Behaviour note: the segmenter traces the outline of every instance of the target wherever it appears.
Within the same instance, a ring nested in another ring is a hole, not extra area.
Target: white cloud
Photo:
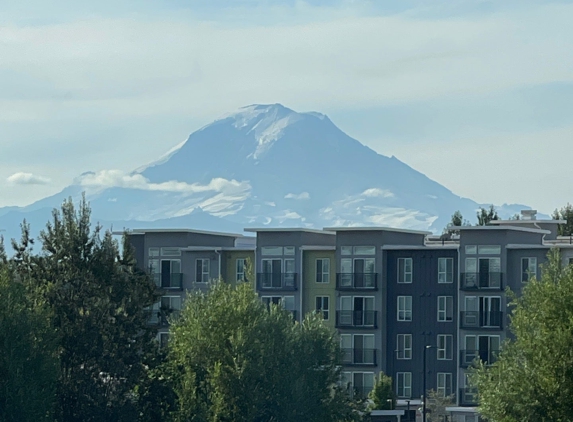
[[[49,178],[38,175],[35,175],[31,173],[22,172],[18,172],[13,174],[7,178],[7,182],[14,185],[45,185],[50,183],[51,181]]]
[[[241,192],[250,191],[251,188],[248,182],[239,182],[235,180],[229,180],[221,178],[213,178],[208,184],[204,185],[197,183],[190,184],[173,180],[160,183],[152,183],[141,174],[127,174],[120,170],[105,170],[95,173],[86,173],[75,182],[83,187],[102,188],[117,187],[144,190],[170,192],[188,194],[192,194],[204,192]]]
[[[284,196],[285,199],[304,200],[310,199],[310,194],[307,192],[303,192],[299,194],[290,193]]]
[[[383,189],[377,188],[371,188],[366,190],[360,195],[368,197],[377,197],[388,198],[396,196],[391,191]]]

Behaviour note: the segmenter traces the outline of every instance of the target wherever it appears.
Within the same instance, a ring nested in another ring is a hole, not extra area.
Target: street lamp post
[[[426,422],[426,358],[427,350],[431,348],[433,348],[434,347],[430,345],[426,345],[423,350],[423,391],[422,395],[423,405],[423,422]]]

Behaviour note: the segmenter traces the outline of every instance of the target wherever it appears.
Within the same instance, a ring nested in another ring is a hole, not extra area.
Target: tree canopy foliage
[[[487,209],[480,207],[476,215],[478,220],[477,226],[483,226],[488,224],[489,223],[493,220],[498,220],[499,218],[494,206],[490,205],[491,206]]]
[[[558,230],[558,234],[564,236],[569,236],[573,235],[573,205],[566,203],[568,204],[560,209],[555,209],[551,217],[556,220],[564,220],[567,222],[564,224],[560,224]]]
[[[354,420],[358,415],[352,409],[348,394],[337,386],[340,374],[341,353],[336,335],[316,316],[310,316],[301,323],[294,323],[291,313],[273,304],[268,310],[248,283],[240,284],[235,288],[219,282],[207,293],[190,293],[178,318],[172,326],[169,348],[169,362],[178,403],[175,417],[176,421],[211,421],[258,422],[277,421],[286,422],[311,421],[318,422]]]
[[[0,256],[0,421],[11,422],[53,421],[56,382],[58,377],[57,345],[58,337],[53,328],[48,307],[41,301],[32,302],[26,294],[24,285],[16,281],[16,276],[11,270],[2,249]]]
[[[371,402],[369,408],[371,410],[391,410],[396,408],[396,395],[393,388],[392,382],[392,378],[381,371],[375,380],[374,386],[368,397]]]
[[[65,201],[60,210],[54,210],[53,217],[40,236],[41,252],[33,253],[33,242],[29,235],[29,227],[23,223],[21,242],[12,241],[15,253],[12,262],[16,272],[29,297],[46,305],[51,314],[51,323],[58,335],[59,378],[56,384],[57,399],[55,414],[57,421],[112,421],[135,420],[140,416],[140,403],[136,391],[147,375],[146,359],[152,359],[156,349],[154,329],[148,325],[149,308],[156,299],[155,287],[147,275],[136,268],[129,244],[124,236],[123,252],[109,231],[102,234],[99,226],[91,228],[89,207],[84,197],[77,210],[71,200]]]
[[[510,330],[516,339],[504,345],[496,362],[488,368],[482,364],[473,375],[472,382],[478,389],[479,394],[480,412],[489,420],[499,422],[557,422],[570,421],[573,411],[573,266],[562,267],[558,248],[549,253],[549,263],[543,268],[541,280],[532,280],[524,287],[521,297],[513,297]]]

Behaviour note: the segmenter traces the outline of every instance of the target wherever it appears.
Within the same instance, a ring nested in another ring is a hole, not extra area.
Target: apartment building
[[[245,280],[245,264],[250,258],[256,277],[250,281],[264,302],[280,304],[293,313],[294,321],[300,321],[308,312],[320,312],[329,326],[338,331],[343,351],[343,382],[353,394],[364,396],[372,389],[375,376],[382,371],[393,378],[399,409],[407,411],[404,420],[413,421],[417,410],[421,407],[424,392],[433,389],[445,395],[454,395],[456,405],[449,408],[454,422],[477,422],[476,393],[468,384],[468,369],[477,358],[485,362],[494,362],[500,347],[508,335],[507,301],[505,286],[519,293],[531,276],[540,276],[540,266],[546,262],[549,250],[556,245],[560,248],[564,265],[573,262],[573,239],[557,237],[557,225],[564,222],[553,220],[536,220],[535,214],[525,213],[520,220],[496,221],[486,226],[457,227],[459,234],[435,236],[427,232],[379,227],[332,227],[321,230],[297,228],[257,228],[245,230],[255,236],[187,230],[135,230],[130,233],[139,265],[152,273],[162,293],[161,302],[156,305],[160,341],[167,341],[168,329],[163,309],[179,310],[186,290],[207,289],[209,279],[221,278],[232,283]]]

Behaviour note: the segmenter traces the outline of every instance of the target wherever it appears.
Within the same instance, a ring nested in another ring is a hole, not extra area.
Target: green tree
[[[449,413],[446,410],[447,407],[455,405],[455,396],[454,394],[446,396],[432,389],[427,392],[427,412],[428,410],[427,421],[430,422],[444,422]]]
[[[177,411],[174,416],[177,421],[213,421],[256,422],[279,421],[284,422],[313,421],[318,422],[354,420],[358,415],[353,411],[348,394],[336,385],[340,375],[341,353],[336,335],[324,325],[321,318],[310,316],[300,324],[293,322],[291,313],[273,304],[268,310],[248,283],[239,284],[236,288],[224,283],[215,283],[208,293],[192,292],[188,297],[178,319],[173,323],[169,347],[169,363],[177,397]]]
[[[468,220],[464,219],[462,213],[458,210],[454,212],[455,213],[451,216],[451,220],[450,222],[446,228],[444,228],[443,233],[450,233],[459,234],[459,230],[454,229],[457,227],[465,226],[469,226],[470,224]]]
[[[127,237],[123,236],[123,253],[109,231],[102,234],[100,225],[91,230],[90,209],[84,197],[77,210],[71,200],[65,201],[60,210],[54,210],[52,220],[40,234],[41,252],[37,254],[32,253],[29,227],[24,223],[22,241],[13,243],[15,251],[14,260],[19,276],[28,287],[30,294],[47,303],[53,316],[53,324],[59,335],[60,376],[57,385],[56,419],[61,422],[76,421],[111,421],[136,420],[140,415],[139,398],[146,396],[137,389],[148,377],[146,359],[151,359],[157,349],[154,330],[148,323],[150,306],[156,301],[155,287],[146,274],[137,269]]]
[[[476,225],[482,226],[486,225],[489,223],[493,220],[498,220],[499,218],[494,206],[490,205],[489,209],[485,209],[481,207],[479,209],[477,213],[478,224]]]
[[[564,224],[560,224],[558,228],[558,234],[562,236],[569,236],[573,235],[573,205],[566,203],[568,204],[560,209],[555,209],[551,217],[556,220],[564,220],[567,222]]]
[[[369,408],[371,410],[391,410],[396,408],[396,396],[393,389],[392,382],[392,378],[381,371],[375,381],[374,386],[368,397],[371,401]]]
[[[52,326],[48,308],[40,301],[31,301],[26,294],[24,285],[17,281],[7,262],[2,243],[0,238],[0,421],[8,422],[52,421],[55,402],[55,388],[58,377],[57,337]]]
[[[573,333],[573,270],[570,266],[562,268],[558,248],[549,252],[549,262],[544,266],[540,280],[531,280],[524,288],[520,297],[513,296],[510,329],[515,339],[504,344],[496,362],[488,367],[482,364],[477,368],[472,376],[472,384],[478,388],[480,413],[488,420],[499,422],[554,422],[570,421],[573,414]]]

